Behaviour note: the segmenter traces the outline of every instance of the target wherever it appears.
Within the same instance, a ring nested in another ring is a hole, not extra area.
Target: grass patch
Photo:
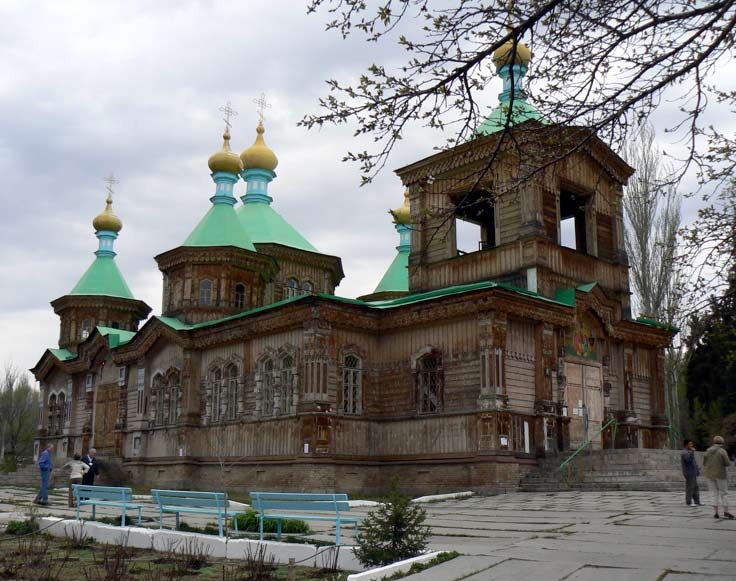
[[[11,535],[28,535],[38,530],[38,523],[33,519],[25,521],[18,521],[12,520],[8,522],[5,533]]]
[[[233,520],[237,519],[238,526],[238,530],[242,532],[259,532],[259,518],[257,510],[249,510],[245,513],[236,515]],[[287,535],[303,535],[310,534],[311,530],[306,522],[302,520],[290,519],[283,519],[281,533]],[[263,525],[264,533],[276,533],[278,525],[276,519],[265,518]]]

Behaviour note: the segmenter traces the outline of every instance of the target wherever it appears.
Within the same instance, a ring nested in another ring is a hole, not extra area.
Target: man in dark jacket
[[[99,473],[98,465],[96,459],[96,449],[90,448],[87,454],[83,456],[82,461],[90,468],[84,475],[82,481],[82,485],[94,485],[95,476]]]
[[[686,505],[691,506],[697,506],[702,505],[700,501],[697,477],[701,474],[694,455],[695,447],[692,441],[686,440],[684,444],[684,448],[681,454],[681,462],[682,470],[686,483]]]

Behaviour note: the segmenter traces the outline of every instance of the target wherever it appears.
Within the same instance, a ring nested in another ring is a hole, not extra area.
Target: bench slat
[[[160,496],[155,499],[155,502],[169,506],[199,507],[220,508],[225,508],[227,505],[227,501],[223,499],[192,499],[174,498],[166,496]]]
[[[280,501],[256,501],[253,506],[264,510],[281,509],[301,511],[327,511],[336,512],[336,510],[349,512],[349,505],[346,503],[324,502],[320,501],[313,502],[295,501],[290,502]]]
[[[263,515],[266,519],[270,518],[291,519],[314,520],[319,520],[336,521],[338,515],[328,516],[296,514],[266,513]],[[359,522],[363,520],[363,517],[351,516],[346,516],[340,515],[339,519],[342,522]]]
[[[265,500],[299,500],[316,501],[320,500],[325,501],[347,501],[348,497],[347,494],[339,493],[334,494],[322,493],[283,493],[261,492],[251,492],[250,494],[251,498],[259,497]]]

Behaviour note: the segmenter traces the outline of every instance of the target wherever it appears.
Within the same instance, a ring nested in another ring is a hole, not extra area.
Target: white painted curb
[[[470,497],[474,495],[475,493],[471,491],[465,491],[463,492],[453,493],[434,495],[424,496],[413,499],[412,502],[417,503],[426,503],[440,501],[444,500],[459,499]]]
[[[429,561],[436,557],[441,552],[430,552],[423,555],[391,564],[386,566],[368,570],[360,573],[351,574],[347,577],[347,581],[379,581],[385,577],[389,577],[400,572],[405,572],[409,570],[414,563],[424,563]]]
[[[351,508],[360,507],[374,507],[380,505],[380,503],[376,501],[366,500],[347,500],[348,504]]]

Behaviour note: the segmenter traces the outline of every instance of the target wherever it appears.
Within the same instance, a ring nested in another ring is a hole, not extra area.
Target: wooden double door
[[[95,415],[93,441],[94,445],[98,452],[105,456],[110,455],[119,455],[119,435],[116,433],[115,428],[117,422],[120,391],[119,387],[116,383],[97,386],[95,397]]]
[[[600,432],[604,416],[604,406],[602,370],[600,365],[592,363],[565,362],[566,386],[565,400],[568,407],[568,414],[571,418],[570,427],[570,448],[578,448],[585,443],[588,439],[592,439],[592,448],[601,449],[601,436]]]

